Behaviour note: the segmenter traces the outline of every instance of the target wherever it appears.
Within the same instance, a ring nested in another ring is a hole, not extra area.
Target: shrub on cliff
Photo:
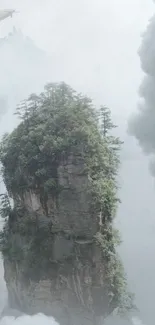
[[[16,112],[21,120],[20,124],[11,134],[7,134],[3,137],[0,150],[0,158],[2,165],[2,172],[4,181],[8,194],[2,202],[1,212],[4,217],[6,217],[8,205],[8,197],[14,198],[17,195],[31,189],[38,190],[43,200],[51,193],[58,195],[61,190],[57,181],[57,167],[61,156],[67,154],[71,151],[76,154],[77,148],[81,148],[81,155],[84,159],[85,163],[85,171],[87,172],[89,183],[89,189],[92,199],[91,205],[93,210],[100,217],[99,230],[94,239],[97,245],[101,246],[105,259],[107,267],[107,283],[109,283],[109,294],[112,294],[113,306],[127,309],[132,307],[132,300],[130,295],[126,292],[127,286],[126,280],[122,266],[116,252],[116,245],[118,242],[118,238],[112,224],[115,216],[118,201],[117,192],[117,183],[116,178],[119,166],[119,152],[121,141],[117,138],[111,135],[111,130],[115,127],[111,120],[110,110],[106,107],[101,107],[99,111],[95,109],[91,100],[85,96],[77,93],[65,83],[58,84],[49,84],[45,86],[44,92],[39,95],[33,94],[19,105]],[[6,242],[5,231],[7,236],[8,232],[5,227],[1,240],[1,247],[3,254],[8,253],[9,239]],[[10,219],[14,214],[9,212]]]

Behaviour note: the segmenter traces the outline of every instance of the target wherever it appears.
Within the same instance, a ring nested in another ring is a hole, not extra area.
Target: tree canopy
[[[70,87],[64,83],[56,84],[51,83],[46,85],[43,93],[39,95],[33,94],[26,100],[20,103],[17,108],[16,113],[22,121],[19,125],[11,134],[5,134],[1,143],[0,152],[0,156],[4,180],[8,192],[11,197],[16,193],[20,193],[26,189],[41,189],[44,193],[57,188],[57,167],[61,155],[70,151],[76,151],[78,147],[82,148],[81,153],[84,157],[87,170],[94,198],[94,203],[99,211],[105,211],[106,218],[112,219],[117,199],[116,195],[117,189],[116,178],[119,162],[119,156],[117,151],[120,147],[120,141],[107,133],[113,125],[111,121],[110,110],[106,110],[106,115],[103,111],[103,108],[99,111],[95,109],[90,98],[77,93]]]

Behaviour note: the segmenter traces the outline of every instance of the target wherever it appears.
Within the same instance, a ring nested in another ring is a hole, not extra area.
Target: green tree
[[[99,118],[100,116],[101,133],[104,139],[107,143],[108,152],[107,154],[109,157],[109,170],[107,173],[107,177],[116,177],[119,167],[120,164],[119,153],[121,149],[121,147],[123,143],[120,139],[120,138],[113,135],[112,134],[113,129],[118,127],[112,122],[111,113],[111,112],[109,108],[105,106],[101,106],[100,109],[100,111]]]
[[[107,135],[111,129],[116,128],[116,125],[113,124],[111,117],[111,112],[109,108],[105,106],[101,106],[100,108],[100,112],[101,128],[101,132],[104,137],[107,136]]]

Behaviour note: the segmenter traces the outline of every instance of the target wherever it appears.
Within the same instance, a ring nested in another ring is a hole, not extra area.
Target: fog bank
[[[153,176],[155,176],[155,157],[154,159],[155,151],[155,90],[155,30],[155,15],[153,15],[149,22],[146,30],[142,36],[142,42],[138,53],[140,58],[141,65],[142,71],[143,69],[144,75],[143,80],[139,88],[139,95],[138,108],[136,113],[131,116],[129,123],[129,133],[136,138],[144,153],[145,154],[150,156],[150,171]]]

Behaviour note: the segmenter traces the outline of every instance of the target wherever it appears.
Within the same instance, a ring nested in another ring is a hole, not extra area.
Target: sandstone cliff
[[[4,218],[8,216],[4,230],[1,234],[1,248],[4,259],[5,279],[8,291],[8,302],[10,307],[30,314],[41,312],[54,317],[62,324],[94,324],[101,317],[105,317],[117,308],[121,308],[123,299],[125,308],[131,308],[130,296],[126,293],[126,283],[121,264],[116,253],[114,230],[112,224],[113,216],[117,201],[115,177],[117,166],[117,156],[108,149],[109,142],[102,136],[90,101],[84,97],[78,96],[65,84],[48,86],[40,97],[32,96],[26,107],[20,107],[20,116],[22,116],[22,122],[16,130],[10,135],[5,136],[1,145],[1,161],[3,165],[3,174],[8,194],[3,197],[1,212]],[[13,209],[9,202],[9,196],[15,201]]]

